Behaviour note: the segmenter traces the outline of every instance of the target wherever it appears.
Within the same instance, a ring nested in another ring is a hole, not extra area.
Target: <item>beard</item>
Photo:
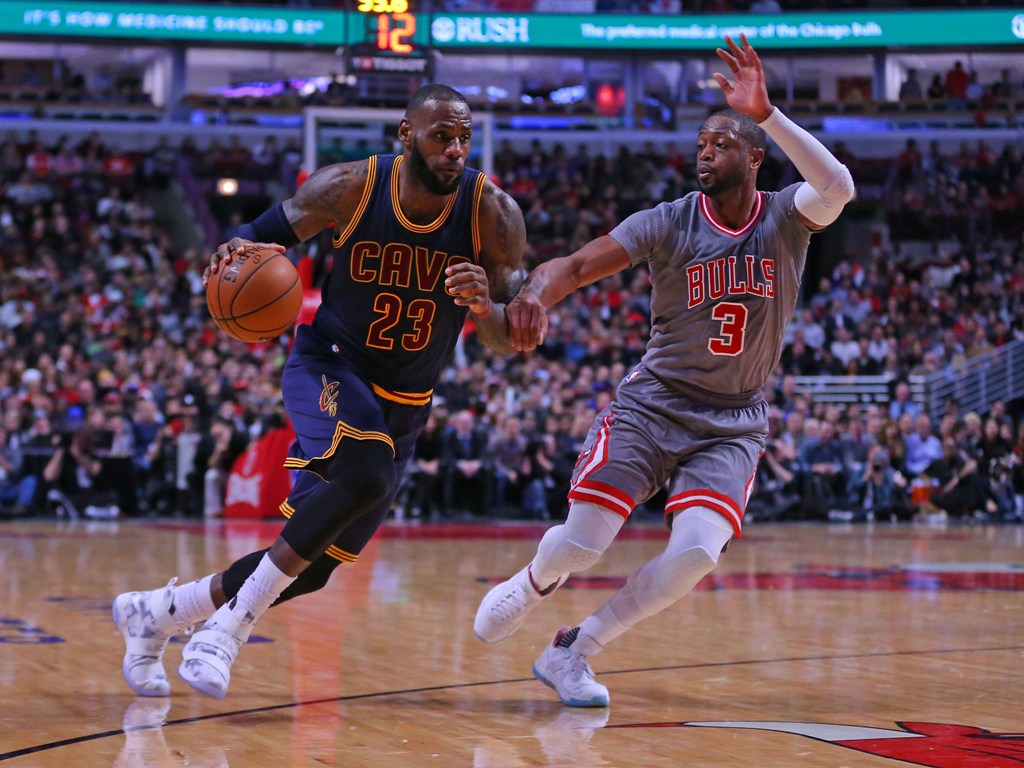
[[[409,159],[410,167],[414,177],[430,192],[437,195],[446,195],[455,191],[458,187],[461,180],[461,173],[453,178],[448,182],[443,181],[431,171],[425,158],[418,148],[417,143],[412,143]]]
[[[703,182],[698,178],[697,182],[699,190],[706,195],[712,196],[730,191],[740,186],[745,182],[746,176],[742,171],[737,171],[729,175],[724,176],[716,173],[714,177],[709,181]]]

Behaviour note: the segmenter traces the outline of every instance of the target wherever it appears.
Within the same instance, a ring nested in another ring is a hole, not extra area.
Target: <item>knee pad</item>
[[[676,551],[666,550],[661,557],[659,565],[655,572],[655,588],[664,597],[674,602],[685,596],[707,575],[717,566],[717,558],[702,546],[695,546],[690,548]]]
[[[576,572],[586,570],[596,564],[602,555],[602,551],[588,548],[566,537],[563,531],[556,531],[557,527],[549,530],[541,543],[542,547],[547,541],[546,555],[551,567],[556,569],[563,573]],[[548,536],[555,530],[556,532],[548,542]]]
[[[330,484],[345,488],[346,497],[365,500],[369,505],[383,500],[394,488],[397,478],[393,453],[389,445],[380,441],[369,441],[343,440],[332,456],[318,461],[316,471]]]
[[[537,589],[544,589],[562,579],[571,573],[587,570],[599,561],[603,550],[593,549],[582,545],[572,540],[564,525],[560,525],[549,529],[539,543],[537,553],[531,564],[531,574]]]

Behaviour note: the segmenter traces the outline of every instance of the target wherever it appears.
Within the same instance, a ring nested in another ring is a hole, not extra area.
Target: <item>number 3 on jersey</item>
[[[716,355],[735,356],[743,351],[745,333],[748,315],[748,310],[745,305],[733,302],[722,302],[713,306],[711,317],[721,323],[718,336],[710,338],[708,342],[709,351]]]
[[[382,316],[370,325],[365,346],[386,350],[393,350],[395,342],[393,335],[387,333],[400,322],[403,312],[403,301],[399,296],[389,293],[382,293],[375,298],[374,311]],[[433,321],[436,311],[436,303],[428,299],[414,299],[405,308],[405,313],[412,321],[412,332],[401,335],[402,348],[407,351],[418,351],[426,347],[430,339]]]

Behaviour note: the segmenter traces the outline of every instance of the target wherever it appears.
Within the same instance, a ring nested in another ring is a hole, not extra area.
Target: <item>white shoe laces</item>
[[[502,596],[500,600],[492,606],[491,612],[495,615],[503,622],[514,616],[523,610],[527,605],[526,595],[521,593],[521,588],[516,585],[511,591]]]

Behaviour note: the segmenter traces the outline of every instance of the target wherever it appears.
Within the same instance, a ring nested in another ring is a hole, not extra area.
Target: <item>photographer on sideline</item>
[[[872,445],[869,450],[867,459],[862,474],[852,476],[849,491],[849,499],[855,519],[877,519],[910,518],[912,510],[907,497],[907,480],[900,472],[892,468],[888,451],[880,445]]]

